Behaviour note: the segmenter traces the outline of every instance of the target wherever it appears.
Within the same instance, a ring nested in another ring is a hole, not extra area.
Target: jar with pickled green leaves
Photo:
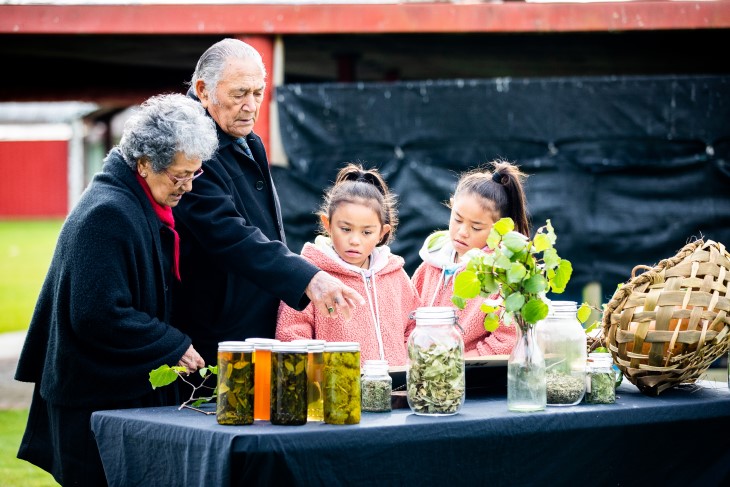
[[[270,410],[270,423],[277,425],[302,425],[307,423],[307,371],[308,353],[307,346],[303,344],[282,343],[273,345],[271,359],[271,387]]]
[[[360,344],[356,342],[327,342],[323,353],[324,369],[324,422],[330,424],[359,424],[361,417],[361,386],[360,363]]]
[[[306,345],[308,350],[307,381],[308,381],[307,389],[308,411],[307,416],[309,421],[323,421],[323,396],[322,392],[323,384],[323,371],[324,367],[323,356],[324,347],[326,343],[326,340],[308,339],[296,339],[289,343],[301,343]]]
[[[457,327],[456,308],[444,307],[420,307],[414,313],[416,325],[407,342],[408,361],[406,370],[407,398],[409,406],[416,415],[445,416],[458,413],[465,400],[465,371],[464,346],[461,330]]]
[[[216,416],[218,424],[225,425],[251,425],[254,420],[254,376],[253,353],[254,349],[252,344],[239,341],[227,341],[218,343],[217,362],[218,369],[217,380]]]

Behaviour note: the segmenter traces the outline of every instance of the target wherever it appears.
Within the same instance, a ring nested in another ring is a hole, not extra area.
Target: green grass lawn
[[[52,476],[43,470],[25,461],[16,458],[17,452],[26,424],[28,413],[27,409],[21,410],[0,410],[0,486],[7,487],[37,487],[58,486]]]
[[[63,220],[28,221],[0,221],[0,333],[6,332],[26,330],[28,326],[42,284],[48,269]]]

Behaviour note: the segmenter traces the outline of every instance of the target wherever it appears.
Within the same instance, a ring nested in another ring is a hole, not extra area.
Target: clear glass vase
[[[524,323],[519,317],[515,317],[518,337],[517,341],[508,360],[507,401],[508,410],[516,412],[532,412],[546,410],[546,370],[544,358],[536,339],[535,328]]]

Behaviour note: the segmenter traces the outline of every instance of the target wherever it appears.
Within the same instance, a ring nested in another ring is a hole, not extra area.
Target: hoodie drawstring
[[[364,284],[372,317],[374,322],[377,341],[378,343],[380,360],[385,360],[381,328],[379,317],[379,309],[377,295],[377,287],[375,281],[375,273],[371,273],[370,278],[366,277],[365,272],[361,272],[361,276],[363,277]],[[372,299],[369,291],[367,290],[372,286],[373,295]],[[370,287],[367,279],[371,279]]]

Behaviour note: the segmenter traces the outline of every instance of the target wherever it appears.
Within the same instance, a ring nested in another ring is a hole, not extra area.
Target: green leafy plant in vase
[[[536,340],[534,330],[535,324],[547,317],[549,310],[546,297],[547,292],[563,293],[572,275],[572,264],[568,260],[560,258],[555,248],[556,235],[549,219],[536,232],[532,239],[514,230],[514,221],[509,218],[502,218],[493,225],[486,243],[489,250],[474,249],[465,254],[468,261],[463,271],[456,276],[452,301],[462,310],[469,299],[484,298],[481,309],[485,314],[484,326],[487,331],[494,331],[500,324],[500,316],[504,326],[517,326],[518,338],[508,361],[508,409],[512,411],[539,411],[545,409],[546,399],[545,361]],[[491,299],[497,293],[500,299]]]

